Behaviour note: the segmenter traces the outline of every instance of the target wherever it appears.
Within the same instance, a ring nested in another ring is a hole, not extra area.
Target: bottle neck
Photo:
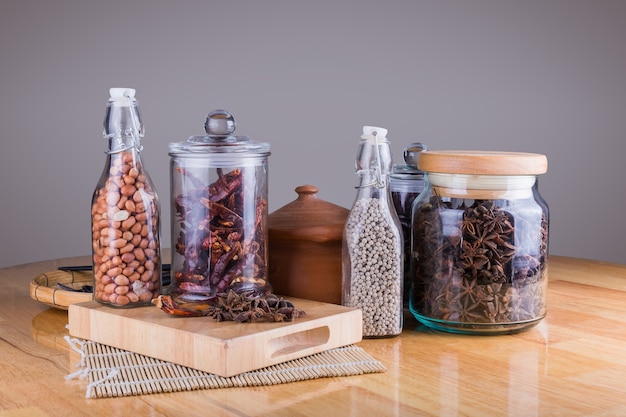
[[[112,144],[105,152],[106,156],[105,166],[103,175],[107,177],[111,175],[110,168],[114,167],[119,170],[122,166],[131,167],[140,172],[148,178],[148,173],[144,170],[140,150],[133,146],[127,147],[116,147],[116,144]],[[145,180],[149,182],[149,179]]]
[[[356,172],[360,178],[359,185],[356,187],[358,191],[355,203],[360,200],[371,199],[377,199],[379,202],[379,207],[382,212],[387,213],[391,216],[391,221],[399,226],[397,214],[393,204],[390,188],[390,176],[393,167],[389,143],[386,139],[380,140],[368,138],[361,140],[356,160]]]
[[[360,179],[359,184],[356,188],[361,189],[374,189],[383,190],[389,188],[389,176],[383,173],[377,172],[370,170],[371,171],[360,172],[359,175]]]
[[[131,136],[120,136],[116,137],[108,137],[108,148],[106,151],[107,154],[114,154],[126,151],[127,152],[131,152],[138,157],[140,153],[143,149],[143,147],[140,143],[139,137]]]
[[[388,141],[378,141],[370,139],[362,139],[359,145],[356,161],[356,171],[360,178],[360,182],[357,188],[361,190],[373,189],[369,191],[374,193],[376,189],[386,193],[389,185],[389,176],[392,171],[392,161],[390,149]]]
[[[138,153],[142,150],[141,139],[144,135],[144,129],[140,113],[136,101],[110,101],[107,106],[104,123],[104,127],[103,136],[108,139],[109,145],[107,153],[116,153],[131,149],[135,149]]]

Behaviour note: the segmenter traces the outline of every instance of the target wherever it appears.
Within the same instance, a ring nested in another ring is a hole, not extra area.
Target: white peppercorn
[[[403,267],[401,242],[397,227],[389,214],[383,201],[376,197],[357,200],[346,223],[345,236],[346,249],[351,271],[349,282],[345,288],[346,298],[344,304],[361,309],[363,316],[363,336],[368,337],[379,337],[399,334],[402,329],[402,281]]]

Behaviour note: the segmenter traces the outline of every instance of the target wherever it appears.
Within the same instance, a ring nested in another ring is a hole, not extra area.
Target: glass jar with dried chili
[[[546,305],[549,214],[547,205],[540,195],[536,184],[538,175],[547,172],[547,158],[542,154],[511,152],[452,151],[426,151],[418,155],[418,167],[426,172],[426,186],[414,204],[412,214],[411,284],[409,302],[410,311],[424,326],[450,332],[472,334],[497,334],[518,332],[534,326],[546,316]]]
[[[215,299],[217,294],[231,289],[240,292],[256,292],[260,294],[270,292],[271,288],[267,276],[267,228],[268,206],[267,201],[269,144],[252,141],[246,136],[234,136],[235,119],[227,110],[215,110],[208,114],[205,123],[206,135],[192,136],[185,141],[170,144],[171,231],[172,241],[171,282],[167,292],[179,303],[207,302]]]

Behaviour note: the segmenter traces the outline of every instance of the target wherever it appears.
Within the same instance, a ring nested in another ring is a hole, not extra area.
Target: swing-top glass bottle
[[[158,296],[161,288],[160,209],[158,197],[152,182],[142,162],[140,155],[142,148],[140,140],[144,135],[144,128],[134,88],[111,88],[104,123],[104,138],[108,140],[105,166],[93,195],[91,212],[94,291],[94,300],[115,307],[129,307],[149,305],[152,299]]]
[[[403,243],[399,221],[391,197],[389,186],[389,175],[392,171],[392,157],[386,129],[377,127],[364,126],[356,159],[356,172],[360,179],[357,196],[346,222],[343,239],[342,272],[342,305],[360,308],[363,315],[363,337],[386,337],[398,335],[402,332],[403,318]]]

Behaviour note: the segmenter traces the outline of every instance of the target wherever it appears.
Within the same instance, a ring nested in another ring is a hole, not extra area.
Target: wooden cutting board
[[[209,317],[184,317],[170,315],[153,306],[125,309],[109,307],[93,301],[69,305],[68,315],[70,336],[89,340],[226,377],[318,353],[326,350],[359,342],[362,338],[362,316],[360,310],[332,304],[289,297],[298,309],[306,311],[306,315],[291,322],[280,323],[266,322],[250,323],[218,322]]]

